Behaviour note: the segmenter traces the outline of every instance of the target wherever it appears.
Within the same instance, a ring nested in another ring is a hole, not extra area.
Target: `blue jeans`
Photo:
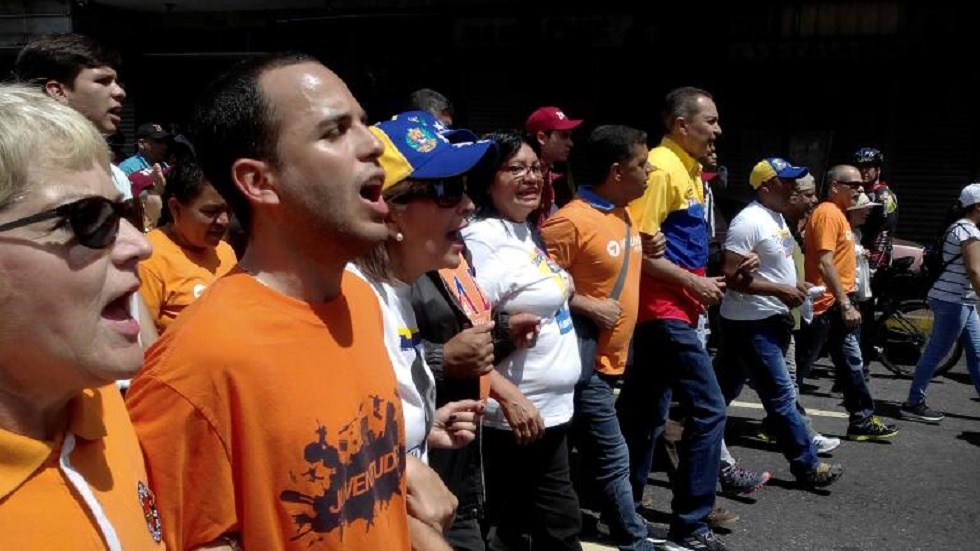
[[[768,425],[775,435],[782,452],[790,464],[791,471],[797,478],[814,471],[818,464],[816,452],[805,423],[797,408],[797,396],[793,382],[789,376],[784,357],[790,341],[793,322],[792,317],[776,315],[765,319],[752,321],[738,321],[722,318],[721,347],[715,359],[716,374],[727,404],[732,402],[742,391],[746,377],[750,378],[767,414]]]
[[[980,322],[976,306],[937,300],[928,300],[929,306],[935,316],[929,341],[916,367],[907,402],[912,406],[924,401],[926,389],[941,359],[947,355],[958,339],[963,343],[967,367],[978,393],[980,393]]]
[[[815,317],[811,324],[804,324],[798,343],[797,379],[801,383],[818,357],[825,343],[828,347],[835,370],[835,377],[843,392],[845,409],[849,412],[849,425],[859,426],[865,423],[874,415],[875,405],[867,382],[864,377],[864,368],[859,339],[861,325],[851,328],[845,326],[840,308],[836,303],[829,310]]]
[[[610,527],[612,538],[622,551],[652,548],[646,541],[647,533],[646,524],[636,511],[629,479],[630,470],[629,453],[619,425],[614,404],[613,387],[605,376],[593,372],[590,377],[576,385],[574,399],[573,435],[583,463],[583,479],[596,485],[599,492],[601,515]]]
[[[673,482],[671,537],[681,538],[708,530],[706,519],[714,507],[721,447],[725,424],[726,406],[709,357],[697,336],[696,329],[684,322],[676,320],[654,320],[639,324],[634,333],[634,363],[627,371],[616,407],[622,431],[628,446],[630,457],[630,478],[635,504],[639,504],[650,472],[655,441],[664,433],[672,392],[687,414],[683,436],[678,448],[679,464]]]

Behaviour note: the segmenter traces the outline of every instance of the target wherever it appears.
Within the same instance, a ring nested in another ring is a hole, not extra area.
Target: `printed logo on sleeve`
[[[143,482],[139,481],[137,485],[137,494],[148,530],[152,538],[155,543],[160,543],[162,538],[161,522],[155,500],[155,496]]]

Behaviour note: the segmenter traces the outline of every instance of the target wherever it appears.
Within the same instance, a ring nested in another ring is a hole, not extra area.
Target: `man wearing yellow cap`
[[[757,392],[769,417],[770,426],[786,459],[790,462],[791,471],[801,484],[808,487],[822,487],[833,483],[842,475],[842,466],[818,462],[817,450],[796,407],[796,394],[784,361],[794,323],[790,310],[802,304],[807,295],[797,281],[796,269],[793,259],[793,235],[781,213],[789,203],[796,185],[795,180],[807,173],[806,168],[793,166],[780,158],[768,158],[756,164],[750,176],[750,184],[756,193],[756,199],[735,217],[729,227],[724,246],[723,269],[729,289],[721,305],[722,343],[715,364],[720,386],[728,403],[739,396],[747,375]],[[759,256],[759,268],[749,274],[739,269],[749,252]]]

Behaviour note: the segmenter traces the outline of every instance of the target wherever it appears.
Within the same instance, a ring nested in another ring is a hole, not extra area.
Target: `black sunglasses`
[[[405,204],[416,199],[432,199],[439,208],[453,208],[459,205],[467,191],[464,178],[458,178],[416,180],[411,183],[408,190],[390,199],[393,203]]]
[[[863,181],[836,181],[836,183],[854,188],[857,187],[863,187],[864,183]]]
[[[120,220],[124,218],[143,232],[143,217],[142,204],[135,199],[116,202],[100,196],[94,196],[81,199],[61,206],[0,225],[0,232],[22,227],[34,223],[56,218],[60,218],[67,221],[80,244],[91,249],[103,249],[114,243],[119,229]]]

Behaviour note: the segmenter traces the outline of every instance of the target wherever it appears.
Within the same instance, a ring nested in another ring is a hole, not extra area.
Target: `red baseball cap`
[[[525,123],[525,130],[530,134],[535,134],[540,131],[563,130],[570,130],[576,128],[584,121],[568,118],[562,110],[557,107],[550,106],[548,107],[542,107],[534,111],[528,118]]]
[[[140,193],[148,189],[151,189],[155,184],[152,174],[152,167],[139,170],[129,175],[132,193],[134,197],[138,197]],[[163,174],[166,176],[173,167],[169,166],[163,169]]]

